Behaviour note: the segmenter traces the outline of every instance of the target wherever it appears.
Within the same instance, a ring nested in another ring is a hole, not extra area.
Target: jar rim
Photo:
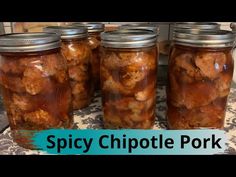
[[[87,28],[80,26],[81,27],[75,26],[48,26],[44,28],[43,29],[44,32],[56,33],[60,35],[61,37],[61,39],[71,39],[80,38],[84,38],[88,36],[87,32]]]
[[[101,40],[101,45],[105,47],[124,48],[137,48],[148,47],[153,46],[157,44],[157,34],[154,32],[149,30],[139,29],[119,29],[121,30],[109,31],[101,33],[101,37],[102,41]]]
[[[187,33],[183,31],[179,30],[180,31],[175,31],[173,34],[173,42],[176,43],[183,45],[201,47],[226,47],[233,46],[234,40],[234,36],[232,32],[225,30],[209,31],[200,31],[197,33]]]
[[[153,31],[153,32],[157,33],[158,36],[160,32],[159,30],[159,26],[158,25],[150,24],[134,23],[130,24],[125,24],[120,26],[119,29],[141,29]]]
[[[76,23],[72,23],[71,26],[84,27],[86,27],[88,31],[88,33],[99,32],[103,32],[105,28],[105,25],[103,23],[97,22],[74,22]]]
[[[60,47],[60,36],[54,33],[39,32],[36,32],[32,33],[16,33],[1,35],[0,38],[0,52],[32,52],[43,51],[58,48]]]
[[[176,30],[187,29],[191,29],[206,30],[220,30],[220,24],[213,22],[176,22],[174,25],[174,31]]]

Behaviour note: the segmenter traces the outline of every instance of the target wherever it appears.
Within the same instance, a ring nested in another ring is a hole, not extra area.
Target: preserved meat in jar
[[[89,37],[88,38],[88,43],[91,48],[92,52],[92,62],[91,60],[92,68],[92,73],[94,85],[94,86],[97,91],[100,87],[100,60],[101,56],[100,45],[101,39],[100,35],[102,31],[103,32],[105,27],[104,24],[96,22],[82,22],[80,23],[74,23],[71,25],[76,26],[83,26],[87,28]]]
[[[94,88],[92,78],[91,59],[92,53],[91,55],[91,50],[88,44],[87,35],[87,30],[85,27],[65,26],[51,26],[44,28],[44,31],[57,33],[61,35],[62,44],[61,48],[61,52],[67,61],[68,71],[70,80],[70,84],[72,89],[72,95],[73,109],[76,110],[83,108],[89,105],[93,96]],[[80,85],[80,87],[77,86]]]
[[[231,55],[233,42],[233,34],[227,31],[203,32],[196,34],[184,33],[183,31],[177,31],[174,36],[174,40],[170,52],[168,78],[169,77],[167,92],[167,103],[168,107],[167,114],[169,128],[174,129],[187,129],[210,128],[223,128],[227,99],[230,89],[233,72],[233,60]]]
[[[30,138],[33,133],[29,130],[37,131],[52,128],[71,128],[73,122],[71,93],[71,89],[69,85],[69,79],[66,65],[64,57],[60,53],[60,38],[58,35],[49,33],[23,33],[19,34],[13,34],[0,36],[0,83],[2,91],[3,99],[14,140],[20,145],[27,148],[34,148],[31,142]],[[30,131],[24,135],[23,131]]]
[[[105,128],[122,128],[145,129],[149,129],[154,125],[155,117],[156,90],[157,70],[157,60],[156,33],[150,31],[138,30],[120,30],[118,31],[102,33],[102,43],[103,49],[101,61],[101,78],[102,100],[104,117],[103,119]]]

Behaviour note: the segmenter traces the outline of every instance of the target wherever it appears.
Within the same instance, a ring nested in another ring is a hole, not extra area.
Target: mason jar
[[[232,56],[232,48],[234,40],[233,34],[228,31],[220,30],[216,31],[201,32],[197,34],[187,34],[181,31],[175,32],[169,58],[167,97],[167,103],[168,107],[167,114],[168,123],[170,129],[189,129],[212,128],[216,128],[220,129],[223,128],[228,95],[230,90],[234,66]]]
[[[114,129],[119,128],[146,129],[149,129],[153,127],[155,119],[156,90],[157,70],[157,57],[158,53],[156,43],[157,34],[151,31],[143,30],[119,30],[115,31],[102,33],[102,39],[101,78],[102,101],[104,118],[103,119],[105,128],[110,128]]]
[[[236,23],[234,22],[230,24],[230,26],[234,35],[235,39],[235,43],[236,41]],[[234,67],[233,80],[235,84],[236,82],[236,63],[235,61],[234,63]],[[236,60],[236,48],[234,45],[233,53],[233,57],[234,61]]]
[[[35,148],[31,143],[31,139],[33,131],[38,131],[53,128],[71,128],[73,121],[71,95],[71,89],[69,85],[69,80],[67,70],[66,62],[64,58],[60,53],[60,38],[58,35],[49,33],[20,33],[16,34],[11,34],[0,36],[0,83],[2,91],[3,101],[7,114],[12,134],[15,141],[20,145],[27,148]]]
[[[100,63],[101,53],[100,48],[101,38],[100,34],[104,31],[105,27],[106,26],[102,23],[96,22],[83,22],[77,23],[79,22],[71,24],[74,26],[83,26],[87,28],[89,37],[88,38],[88,43],[92,50],[92,73],[94,85],[94,86],[97,91],[100,87]]]
[[[60,34],[62,42],[61,48],[61,52],[67,60],[68,71],[70,80],[70,84],[72,89],[72,95],[73,109],[76,110],[86,107],[90,104],[92,97],[93,97],[94,87],[92,80],[92,71],[91,60],[92,55],[91,50],[88,44],[88,38],[87,29],[84,27],[60,26],[49,26],[43,29],[47,32],[52,32]]]

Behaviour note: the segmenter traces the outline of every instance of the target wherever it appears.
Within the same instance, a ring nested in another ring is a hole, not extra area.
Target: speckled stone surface
[[[74,120],[75,124],[74,127],[78,129],[99,129],[103,128],[102,121],[101,98],[101,94],[96,92],[95,97],[89,107],[78,111],[74,112]],[[225,152],[227,154],[236,154],[236,89],[235,84],[233,84],[231,90],[228,100],[227,112],[225,122],[225,129],[227,136],[229,140],[227,144],[227,148]],[[0,135],[0,154],[45,154],[44,152],[38,151],[28,150],[18,146],[17,144],[13,142],[10,131],[9,127],[3,131]],[[165,86],[159,86],[157,90],[157,101],[156,112],[157,114],[154,129],[166,129],[167,124],[165,116],[166,110],[166,101]],[[6,119],[6,115],[1,104],[0,115],[0,120]]]

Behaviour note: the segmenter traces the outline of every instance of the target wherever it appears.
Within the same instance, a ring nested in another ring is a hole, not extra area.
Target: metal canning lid
[[[58,48],[60,47],[60,36],[56,34],[52,33],[16,33],[12,34],[0,35],[0,52],[32,52],[43,51]]]
[[[190,28],[188,29],[175,29],[173,32],[173,34],[177,32],[178,33],[184,33],[197,34],[206,32],[206,33],[214,31],[218,31],[221,29],[213,29],[215,30],[209,29],[202,29],[204,30],[197,29],[193,29],[195,28],[191,29]]]
[[[88,33],[99,32],[103,32],[105,28],[105,25],[103,23],[95,22],[75,22],[77,23],[72,23],[72,26],[82,26],[87,28],[88,32]]]
[[[179,23],[175,23],[174,26],[174,31],[183,29],[187,29],[188,31],[188,29],[203,30],[220,30],[220,24],[212,22],[177,22]]]
[[[102,41],[101,40],[101,45],[105,47],[120,48],[137,48],[148,47],[156,45],[157,38],[157,34],[154,32],[149,30],[145,30],[135,29],[129,30],[123,29],[125,30],[120,30],[105,32],[101,33],[101,37]]]
[[[60,35],[61,37],[61,39],[69,39],[84,38],[88,36],[87,32],[87,28],[83,27],[69,26],[48,26],[43,29],[43,31],[52,33],[56,33]]]
[[[230,27],[232,30],[232,31],[236,32],[236,22],[232,22],[230,25]]]
[[[129,24],[126,24],[119,27],[119,29],[141,29],[150,30],[158,34],[156,35],[159,35],[159,29],[158,25],[149,24],[145,23],[146,24],[142,23],[133,23]]]
[[[233,46],[234,40],[234,36],[232,32],[224,30],[220,30],[216,31],[202,31],[197,34],[187,33],[180,31],[175,32],[173,38],[174,43],[182,45],[200,47],[228,47]]]

